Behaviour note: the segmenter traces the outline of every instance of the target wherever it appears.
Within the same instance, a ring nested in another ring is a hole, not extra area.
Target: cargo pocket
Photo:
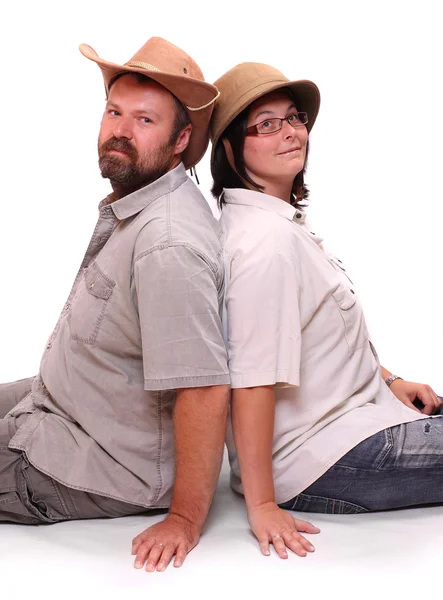
[[[94,344],[97,338],[104,315],[115,284],[115,282],[108,278],[99,268],[96,263],[92,263],[83,271],[83,276],[79,282],[77,290],[71,304],[70,319],[71,335],[72,339],[87,344]]]
[[[349,351],[349,355],[352,355],[355,351],[363,346],[369,337],[362,310],[359,302],[358,302],[354,291],[344,286],[340,286],[332,295],[337,305],[344,323],[344,332]]]

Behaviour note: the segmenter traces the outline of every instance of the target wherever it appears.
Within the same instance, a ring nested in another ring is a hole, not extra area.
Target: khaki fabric
[[[45,350],[38,375],[33,381],[31,391],[8,415],[13,416],[29,413],[29,417],[12,438],[9,448],[23,451],[33,466],[66,486],[146,507],[167,507],[170,501],[174,477],[173,411],[177,389],[229,384],[229,377],[220,316],[224,285],[219,225],[200,192],[180,165],[150,185],[113,203],[102,203],[97,224],[71,292]]]
[[[226,278],[226,292],[223,317],[232,388],[275,385],[276,405],[273,450],[273,470],[277,503],[282,503],[294,497],[315,481],[346,453],[363,440],[385,428],[425,417],[401,404],[381,379],[379,363],[370,338],[357,292],[340,262],[321,248],[321,239],[308,228],[304,213],[277,198],[251,190],[232,189],[224,191],[224,204],[221,220],[226,235],[224,251]],[[231,481],[235,490],[242,492],[239,466],[230,426],[227,441],[232,472]]]

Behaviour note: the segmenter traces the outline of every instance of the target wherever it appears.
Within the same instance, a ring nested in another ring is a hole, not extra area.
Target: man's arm
[[[187,553],[196,545],[212,499],[221,462],[225,435],[230,380],[219,312],[219,277],[210,260],[186,245],[174,245],[155,248],[145,253],[142,243],[140,249],[136,244],[134,276],[136,304],[139,312],[144,364],[144,386],[147,391],[177,390],[174,414],[175,480],[170,512],[164,521],[149,528],[134,540],[132,551],[136,554],[135,567],[141,567],[148,558],[147,570],[164,570],[175,553],[175,566],[181,565]],[[173,439],[164,442],[172,445]]]
[[[147,559],[146,571],[163,571],[175,555],[174,567],[180,567],[189,551],[197,544],[212,501],[222,461],[229,399],[229,386],[212,386],[214,387],[182,389],[178,391],[174,413],[176,475],[170,511],[165,520],[149,528],[134,539],[131,553],[136,554],[135,567],[140,569]]]

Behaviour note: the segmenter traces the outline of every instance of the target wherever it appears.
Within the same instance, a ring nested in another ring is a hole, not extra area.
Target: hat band
[[[146,70],[152,70],[157,72],[161,72],[161,70],[154,66],[148,63],[141,61],[130,61],[126,63],[125,62],[125,66],[138,68],[142,68]],[[210,101],[204,105],[197,107],[192,107],[185,105],[188,110],[193,112],[203,110],[208,107],[216,101],[220,97],[220,92],[218,91],[217,95]]]
[[[155,71],[160,72],[160,69],[148,63],[141,61],[132,61],[125,63],[125,66],[134,67],[140,67],[147,70],[151,70]]]

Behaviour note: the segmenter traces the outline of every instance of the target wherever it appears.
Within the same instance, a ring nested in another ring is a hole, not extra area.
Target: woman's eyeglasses
[[[271,118],[254,125],[247,127],[246,131],[246,135],[266,135],[276,133],[282,129],[283,121],[287,121],[293,128],[304,126],[308,123],[308,114],[305,112],[299,112],[297,113],[292,113],[284,118]]]

